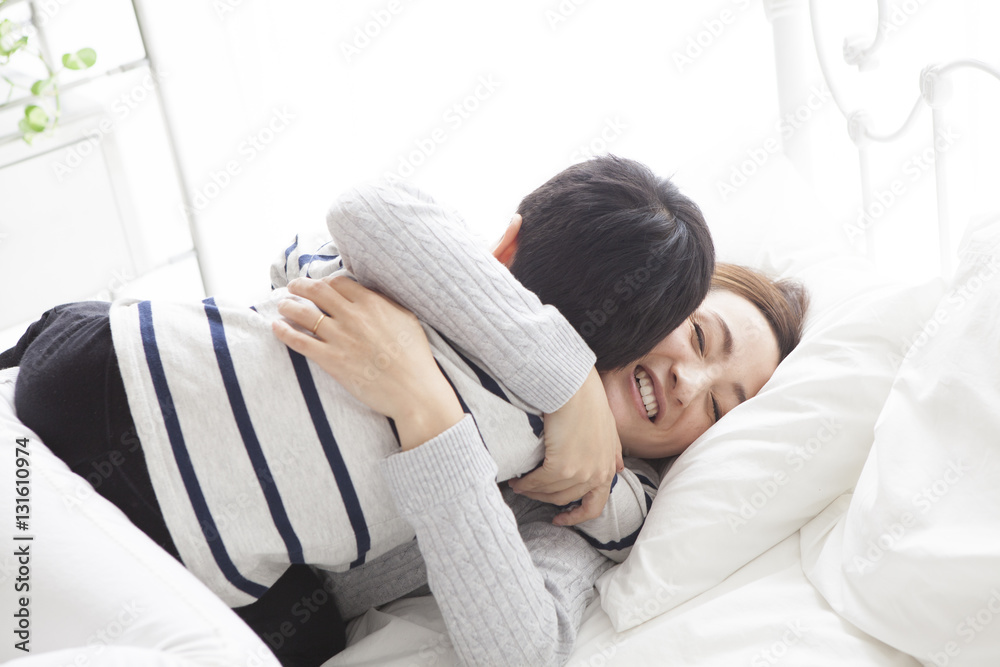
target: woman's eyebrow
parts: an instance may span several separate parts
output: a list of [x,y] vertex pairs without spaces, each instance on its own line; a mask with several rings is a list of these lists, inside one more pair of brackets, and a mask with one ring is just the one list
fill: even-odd
[[723,339],[723,345],[722,350],[724,359],[731,357],[733,350],[733,338],[730,329],[725,321],[717,312],[711,311],[722,333]]

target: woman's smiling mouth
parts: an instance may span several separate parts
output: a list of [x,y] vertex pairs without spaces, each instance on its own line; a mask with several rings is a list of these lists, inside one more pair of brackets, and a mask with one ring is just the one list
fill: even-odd
[[636,402],[637,409],[642,416],[654,423],[660,411],[660,402],[654,378],[641,366],[637,366],[632,374],[633,382],[633,396]]

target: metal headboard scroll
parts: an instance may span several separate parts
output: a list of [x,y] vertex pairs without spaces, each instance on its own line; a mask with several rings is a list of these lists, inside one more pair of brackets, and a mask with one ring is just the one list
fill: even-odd
[[[919,82],[919,93],[906,119],[892,132],[875,132],[869,115],[863,110],[847,109],[843,96],[832,76],[819,32],[816,7],[819,0],[784,0],[764,0],[765,11],[774,29],[779,98],[782,115],[787,112],[784,105],[792,90],[804,90],[805,67],[800,63],[790,63],[787,51],[794,48],[800,58],[804,56],[804,30],[810,29],[820,70],[835,104],[847,121],[848,134],[858,150],[863,209],[868,210],[872,203],[873,191],[870,175],[868,150],[871,143],[892,143],[913,126],[925,106],[931,108],[934,137],[944,131],[944,110],[950,99],[953,86],[950,75],[959,70],[970,69],[982,71],[1000,81],[1000,69],[976,59],[961,59],[941,64],[929,65],[922,70]],[[934,141],[934,147],[939,249],[942,275],[949,276],[952,270],[950,227],[946,176],[948,168],[946,152]],[[888,0],[878,0],[878,23],[874,38],[870,42],[861,38],[845,38],[842,51],[845,62],[858,68],[861,72],[873,69],[878,65],[874,57],[885,41],[885,26],[889,24],[890,6]],[[871,256],[873,245],[873,230],[870,225],[865,231],[866,250]],[[793,160],[804,147],[786,145],[786,151]]]

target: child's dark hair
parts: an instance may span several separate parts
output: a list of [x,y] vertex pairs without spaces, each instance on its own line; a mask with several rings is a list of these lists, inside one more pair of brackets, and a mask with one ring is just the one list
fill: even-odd
[[516,251],[510,269],[514,276],[545,303],[554,305],[578,331],[597,356],[597,370],[617,369],[649,353],[653,347],[691,314],[707,294],[714,268],[714,249],[710,233],[698,206],[666,179],[660,178],[637,161],[606,155],[571,166],[525,197],[516,210],[523,218]]

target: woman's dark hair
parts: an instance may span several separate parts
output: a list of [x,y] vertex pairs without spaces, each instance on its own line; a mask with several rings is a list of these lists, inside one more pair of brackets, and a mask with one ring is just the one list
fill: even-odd
[[545,303],[555,306],[577,330],[597,356],[597,370],[617,369],[643,356],[690,315],[707,294],[714,267],[714,249],[710,233],[699,208],[667,179],[659,178],[640,162],[606,155],[571,166],[522,199],[517,211],[523,218],[516,251],[510,269],[514,276]]
[[779,350],[779,362],[785,358],[800,342],[805,314],[808,308],[808,293],[801,283],[789,279],[773,280],[756,270],[735,264],[719,263],[716,267],[711,283],[711,291],[722,290],[731,292],[749,301],[763,314],[776,338]]

